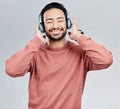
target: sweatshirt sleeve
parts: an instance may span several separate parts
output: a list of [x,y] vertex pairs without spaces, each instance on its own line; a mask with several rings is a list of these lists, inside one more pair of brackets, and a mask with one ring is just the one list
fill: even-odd
[[113,60],[112,53],[107,49],[103,46],[95,42],[90,38],[86,37],[85,35],[81,35],[78,40],[77,43],[78,41],[79,46],[83,51],[84,56],[83,54],[85,64],[87,69],[90,70],[96,70],[103,69],[108,67],[112,64]]
[[26,72],[29,72],[32,58],[34,54],[34,53],[38,51],[40,46],[42,43],[40,39],[38,39],[40,38],[36,36],[31,40],[30,40],[28,44],[22,49],[15,54],[10,57],[10,58],[6,60],[5,64],[5,68],[6,72],[9,76],[15,77],[24,76]]

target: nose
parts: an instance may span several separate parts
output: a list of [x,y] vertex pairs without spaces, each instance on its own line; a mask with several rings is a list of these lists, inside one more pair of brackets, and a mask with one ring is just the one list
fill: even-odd
[[56,28],[58,27],[58,23],[55,19],[53,22],[53,27]]

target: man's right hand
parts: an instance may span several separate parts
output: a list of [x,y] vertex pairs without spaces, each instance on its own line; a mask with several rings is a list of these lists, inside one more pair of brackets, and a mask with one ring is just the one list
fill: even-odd
[[39,37],[42,42],[45,43],[45,37],[42,36],[40,30],[38,29],[39,23],[38,21],[35,26],[35,36]]

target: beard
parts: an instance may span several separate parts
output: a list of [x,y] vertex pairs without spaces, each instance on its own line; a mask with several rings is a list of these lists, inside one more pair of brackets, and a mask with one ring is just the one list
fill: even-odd
[[[57,27],[59,28],[54,28],[49,30],[49,32],[46,32],[47,37],[51,40],[54,41],[58,41],[64,38],[67,32],[68,31],[63,29],[65,28],[61,28]],[[49,33],[53,31],[54,30],[58,30],[62,31],[62,34],[58,37],[53,37],[56,36],[58,35],[56,34],[53,36]]]

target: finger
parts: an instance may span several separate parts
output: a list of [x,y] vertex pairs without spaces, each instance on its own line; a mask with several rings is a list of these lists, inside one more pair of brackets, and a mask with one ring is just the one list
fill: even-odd
[[72,25],[77,26],[77,25],[74,19],[71,18],[70,20],[71,20]]
[[35,28],[38,29],[39,26],[39,22],[36,22]]
[[78,30],[77,24],[76,23],[74,19],[70,19],[72,24],[72,33],[75,34]]
[[38,28],[39,22],[36,22],[35,27],[35,36],[41,37],[40,36],[41,34],[39,29]]

